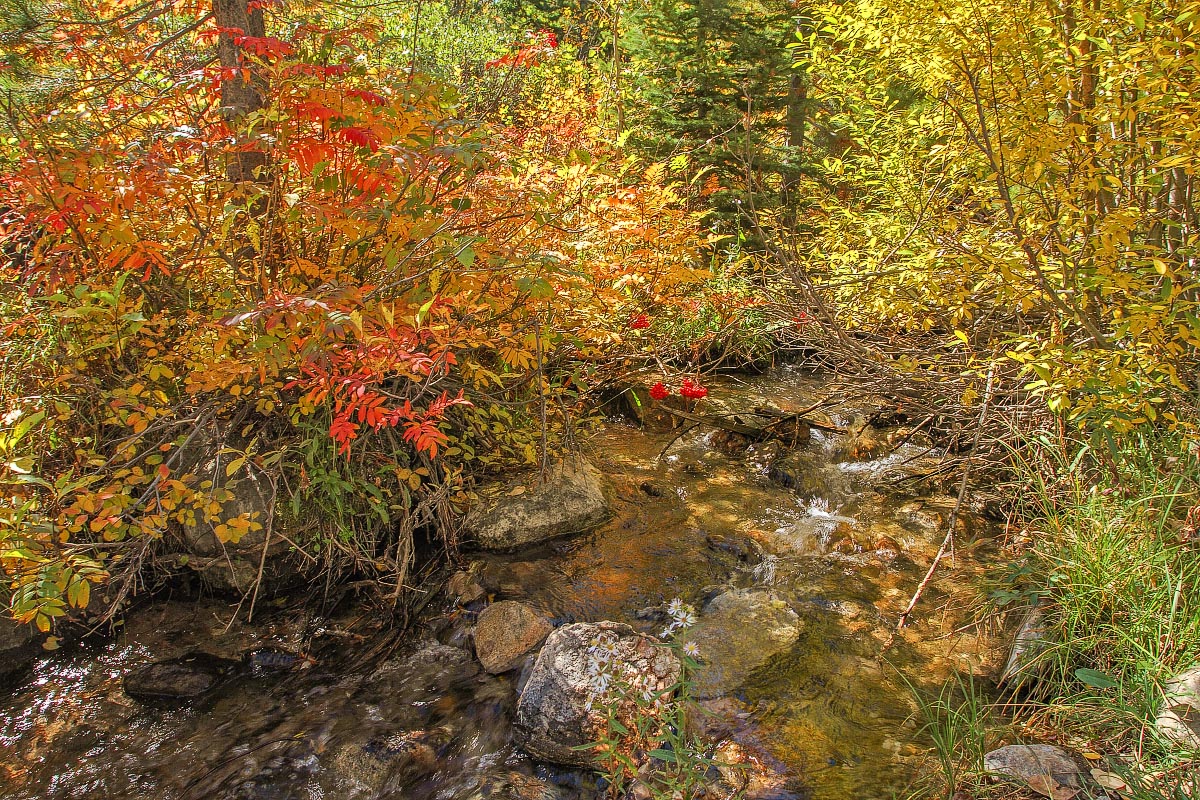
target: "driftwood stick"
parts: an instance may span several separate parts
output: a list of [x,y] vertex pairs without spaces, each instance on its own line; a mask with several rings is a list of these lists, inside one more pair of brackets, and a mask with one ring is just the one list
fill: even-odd
[[[845,429],[815,422],[798,415],[785,415],[762,427],[753,427],[721,416],[696,414],[662,405],[662,410],[676,417],[697,423],[746,436],[757,441],[773,438],[775,435],[770,429],[786,420],[793,419],[799,420],[813,428],[836,433],[846,433]],[[767,416],[756,412],[747,412],[747,415]]]
[[947,533],[927,572],[898,620],[897,630],[904,628],[911,613],[929,584],[941,560],[952,543],[958,516],[965,499],[972,462],[980,442],[993,391],[994,360],[989,368],[984,399],[970,454],[967,457],[960,482],[956,503],[949,517]]

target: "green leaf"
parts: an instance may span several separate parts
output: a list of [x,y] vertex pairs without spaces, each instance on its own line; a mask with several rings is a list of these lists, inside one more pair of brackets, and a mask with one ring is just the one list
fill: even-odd
[[652,758],[655,758],[668,763],[679,763],[679,757],[677,753],[673,751],[661,749],[655,749],[650,751],[648,755]]
[[1091,687],[1101,689],[1114,688],[1118,686],[1117,682],[1106,674],[1090,668],[1077,668],[1074,673],[1076,678],[1085,684]]

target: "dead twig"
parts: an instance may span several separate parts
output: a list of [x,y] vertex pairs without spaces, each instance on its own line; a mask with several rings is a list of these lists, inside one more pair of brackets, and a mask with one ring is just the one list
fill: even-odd
[[910,601],[898,620],[897,630],[904,628],[911,613],[930,582],[941,560],[952,543],[958,516],[965,499],[973,458],[979,445],[991,401],[994,382],[994,357],[988,371],[984,400],[974,438],[971,452],[967,457],[963,467],[956,503],[949,517],[947,533],[926,574],[918,586]]

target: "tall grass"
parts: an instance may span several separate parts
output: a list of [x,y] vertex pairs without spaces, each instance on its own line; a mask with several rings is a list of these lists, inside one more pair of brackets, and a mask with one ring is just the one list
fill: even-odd
[[954,680],[944,684],[935,696],[927,695],[901,674],[916,702],[920,734],[927,738],[940,769],[937,788],[927,788],[918,794],[925,797],[938,792],[947,800],[967,785],[972,785],[983,771],[983,758],[986,752],[998,743],[1000,721],[982,687],[973,675],[956,675]]
[[[1027,491],[1028,528],[1035,532],[1028,573],[1037,577],[1035,591],[1045,605],[1047,642],[1028,669],[1038,676],[1031,684],[1034,704],[1023,706],[1034,722],[1113,755],[1135,773],[1160,772],[1170,775],[1191,756],[1182,747],[1158,735],[1152,722],[1162,702],[1164,682],[1181,671],[1200,664],[1200,543],[1188,523],[1188,512],[1200,503],[1200,466],[1194,453],[1172,438],[1141,435],[1099,451],[1081,443],[1069,451],[1042,441],[1035,459],[1016,460]],[[1174,789],[1145,797],[1174,797]]]

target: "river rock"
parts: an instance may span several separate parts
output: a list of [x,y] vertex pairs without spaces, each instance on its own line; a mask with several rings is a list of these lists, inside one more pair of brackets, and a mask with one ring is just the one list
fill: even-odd
[[1163,704],[1155,720],[1155,725],[1159,732],[1174,742],[1193,748],[1200,748],[1200,665],[1181,673],[1166,683]]
[[585,531],[600,525],[610,516],[611,510],[605,496],[602,476],[592,464],[582,458],[570,458],[549,468],[543,480],[536,473],[524,479],[490,491],[468,515],[464,523],[465,532],[484,550],[511,550],[561,536]]
[[636,386],[628,388],[623,395],[624,400],[623,407],[625,414],[650,432],[666,432],[682,427],[686,420],[670,413],[670,410],[686,411],[686,400],[676,395],[671,395],[661,400],[655,400],[649,396],[649,386]]
[[[197,513],[195,520],[181,527],[185,564],[197,574],[206,585],[221,593],[242,595],[250,591],[261,575],[260,595],[273,593],[299,582],[298,565],[286,556],[291,546],[275,532],[267,544],[268,523],[279,526],[272,508],[275,498],[270,479],[261,470],[248,464],[227,477],[223,465],[236,455],[220,459],[210,458],[198,470],[199,479],[213,481],[212,496],[221,503],[215,519],[204,519]],[[240,517],[247,519],[259,527],[248,531],[236,541],[222,542],[216,535],[216,527]]]
[[480,787],[482,800],[560,800],[565,794],[562,790],[550,783],[539,778],[523,774],[513,770],[487,776],[482,782]]
[[1045,635],[1047,628],[1044,613],[1040,605],[1036,604],[1025,613],[1019,627],[1000,679],[1001,683],[1013,682],[1018,685],[1030,676],[1029,672],[1036,657],[1046,647]]
[[486,671],[493,674],[499,674],[517,667],[524,656],[538,646],[553,631],[553,626],[535,611],[524,604],[514,601],[502,601],[490,605],[479,614],[474,637],[477,656]]
[[838,448],[839,457],[845,460],[873,460],[887,453],[892,447],[885,432],[875,427],[863,416],[857,415],[848,427],[846,437]]
[[1086,765],[1071,752],[1058,746],[1042,744],[1010,745],[988,752],[984,757],[984,768],[987,773],[1028,782],[1035,782],[1046,788],[1054,788],[1046,785],[1046,781],[1052,779],[1057,785],[1072,788],[1081,788],[1084,784],[1084,776],[1088,774]]
[[398,732],[363,743],[348,743],[336,748],[330,760],[330,769],[339,776],[339,782],[378,794],[387,785],[404,784],[429,774],[436,769],[439,751],[450,741],[450,732],[442,727],[428,731],[423,730]]
[[727,740],[720,743],[713,752],[712,759],[714,776],[706,796],[713,799],[720,798],[738,797],[747,800],[771,800],[804,796],[802,788],[794,785],[794,781],[770,766],[764,754],[753,752],[743,744]]
[[461,605],[467,605],[482,599],[486,596],[487,591],[475,578],[470,571],[460,570],[450,577],[446,589],[448,595]]
[[607,718],[606,707],[607,697],[597,692],[597,668],[600,663],[600,648],[611,654],[608,665],[599,671],[645,682],[652,691],[665,691],[678,681],[682,667],[674,653],[651,638],[637,633],[628,625],[612,622],[571,624],[557,629],[550,635],[538,656],[517,702],[516,727],[518,740],[531,755],[544,760],[565,765],[590,766],[594,760],[593,752],[573,748],[597,742],[604,734]]
[[680,634],[679,639],[697,645],[702,665],[696,674],[696,696],[702,700],[726,694],[743,684],[750,674],[767,663],[771,658],[789,649],[798,641],[801,631],[801,622],[795,611],[767,590],[731,590],[718,595],[706,605],[698,623]]
[[199,698],[242,670],[242,662],[221,658],[207,653],[195,652],[181,657],[153,663],[140,667],[126,674],[123,680],[123,687],[126,694],[135,699],[146,702],[167,701],[179,701]]
[[0,615],[0,690],[6,689],[17,683],[28,671],[37,658],[38,650],[36,642],[37,634],[33,626],[19,623],[5,615]]

